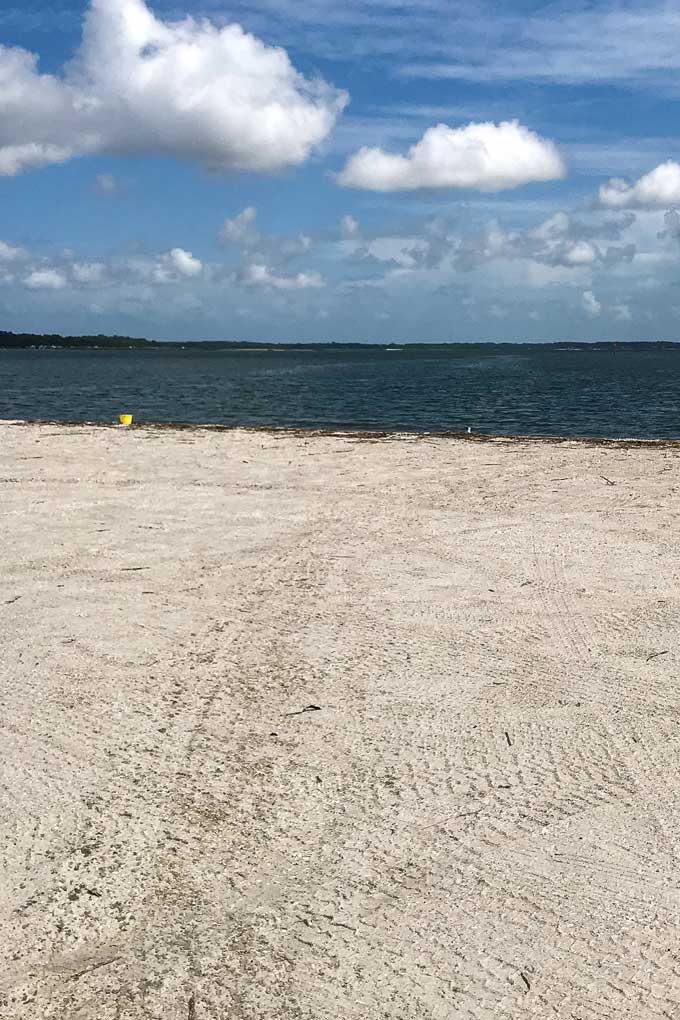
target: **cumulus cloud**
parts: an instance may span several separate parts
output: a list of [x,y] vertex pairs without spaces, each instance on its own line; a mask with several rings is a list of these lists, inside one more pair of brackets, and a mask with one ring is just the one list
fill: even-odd
[[564,259],[565,263],[575,266],[590,265],[597,259],[597,253],[592,244],[586,241],[581,241],[568,248],[564,254]]
[[167,261],[176,271],[179,275],[187,277],[194,277],[201,274],[203,267],[201,261],[193,256],[191,252],[186,251],[181,248],[175,248],[170,251],[166,257]]
[[627,212],[604,219],[600,214],[588,220],[574,218],[560,210],[531,231],[531,236],[549,242],[563,239],[582,240],[619,240],[625,232],[635,224],[636,220],[635,213]]
[[[531,287],[565,284],[583,288],[591,285],[591,274],[613,266],[631,262],[636,257],[636,244],[629,241],[629,231],[636,223],[636,216],[629,212],[616,215],[604,215],[599,211],[590,211],[576,217],[560,211],[526,230],[509,230],[494,219],[461,231],[459,217],[442,214],[425,221],[402,222],[382,231],[362,230],[358,238],[344,237],[342,228],[335,248],[342,261],[365,275],[367,271],[383,272],[386,267],[406,269],[423,274],[420,279],[441,285],[442,274],[479,272],[485,264],[495,262],[506,279],[528,281]],[[615,238],[622,242],[618,245],[610,243]]]
[[219,233],[219,238],[224,244],[252,245],[258,241],[259,234],[255,228],[256,210],[253,206],[245,207],[236,217],[226,219]]
[[[281,236],[264,232],[257,229],[257,210],[250,205],[233,217],[225,220],[218,236],[222,244],[229,248],[238,250],[245,259],[246,267],[238,275],[238,279],[246,282],[264,284],[281,289],[290,289],[301,284],[289,283],[299,278],[286,273],[276,276],[281,269],[301,256],[309,253],[314,243],[311,237],[301,233],[295,237]],[[249,272],[253,266],[267,268],[267,272],[273,273],[272,279],[265,280],[250,279]],[[315,279],[317,274],[308,274],[302,273],[299,277],[303,286],[313,286],[318,284],[303,282]]]
[[159,259],[152,272],[152,279],[158,283],[168,283],[176,281],[181,278],[195,278],[203,272],[203,263],[189,252],[181,248],[174,248]]
[[673,161],[667,161],[641,177],[632,185],[621,179],[611,179],[599,189],[599,205],[610,208],[663,208],[680,204],[680,164]]
[[680,214],[675,210],[669,210],[664,215],[664,226],[663,230],[659,231],[657,235],[658,239],[670,239],[680,241]]
[[24,279],[24,285],[31,290],[61,290],[66,286],[67,282],[63,273],[55,269],[47,268],[34,270]]
[[410,148],[406,156],[389,152],[379,147],[364,147],[352,156],[337,178],[340,185],[378,192],[389,192],[439,188],[470,188],[486,192],[494,192],[519,186],[530,182],[555,180],[565,176],[565,166],[554,144],[540,137],[516,121],[499,123],[472,123],[463,128],[454,129],[444,124],[439,124],[427,130],[419,142]]
[[9,175],[88,154],[156,154],[194,160],[213,173],[234,170],[270,171],[303,163],[314,148],[324,140],[347,101],[346,95],[320,80],[307,80],[294,69],[285,50],[268,46],[235,23],[220,28],[206,20],[163,21],[154,16],[142,0],[92,0],[85,21],[82,45],[62,75],[41,74],[37,56],[23,49],[0,46],[0,175]]
[[600,216],[589,222],[572,218],[564,212],[558,212],[534,229],[522,235],[514,235],[514,247],[519,254],[554,267],[562,266],[571,269],[585,268],[631,261],[636,250],[634,243],[615,246],[606,243],[613,239],[620,239],[635,222],[635,216],[630,213],[604,220]]
[[28,254],[24,248],[13,246],[1,241],[0,242],[0,263],[5,263],[18,261],[26,258]]
[[[36,259],[22,249],[15,249],[26,263],[19,278],[25,287],[33,291],[61,291],[67,288],[73,292],[117,288],[120,295],[127,295],[131,287],[138,296],[144,290],[150,300],[156,300],[158,286],[195,282],[205,274],[207,279],[212,279],[202,261],[181,247],[176,247],[163,254],[131,258],[114,257],[98,260],[77,259],[73,252],[67,249],[54,259]],[[10,278],[4,270],[2,258],[2,242],[0,242],[0,283],[8,283]],[[177,288],[177,301],[187,300],[187,287]],[[7,261],[5,265],[12,266],[12,261]]]
[[591,222],[573,219],[564,212],[558,212],[534,228],[526,231],[505,231],[497,221],[488,222],[483,230],[458,240],[449,236],[448,243],[456,267],[463,270],[472,270],[482,262],[496,259],[513,260],[525,260],[531,263],[567,271],[555,273],[534,272],[534,281],[566,280],[590,269],[632,260],[637,249],[634,244],[611,245],[607,243],[612,237],[620,237],[636,221],[632,213],[602,221],[600,216]]
[[254,263],[247,266],[241,279],[247,286],[270,288],[278,290],[299,290],[313,288],[321,288],[325,286],[325,282],[322,276],[317,272],[301,272],[293,276],[278,275],[267,266],[259,263]]
[[582,293],[582,306],[587,315],[592,318],[596,318],[602,311],[602,305],[595,297],[592,291],[588,290]]

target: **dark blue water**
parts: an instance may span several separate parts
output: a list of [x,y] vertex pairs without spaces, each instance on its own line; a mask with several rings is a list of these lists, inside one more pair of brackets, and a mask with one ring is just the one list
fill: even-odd
[[135,420],[384,430],[467,430],[487,434],[657,438],[680,437],[680,350],[562,350],[551,347],[497,348],[457,344],[447,349],[388,352],[373,348],[347,351],[271,352],[194,351],[169,348],[147,351],[0,350],[0,418],[112,421],[122,412],[133,413]]

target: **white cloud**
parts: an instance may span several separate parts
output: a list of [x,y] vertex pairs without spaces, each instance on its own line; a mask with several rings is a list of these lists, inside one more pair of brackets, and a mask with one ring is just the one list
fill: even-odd
[[[256,224],[257,213],[255,207],[249,206],[233,217],[225,220],[218,236],[223,245],[239,249],[246,254],[249,266],[272,267],[279,268],[297,258],[310,252],[314,244],[313,238],[301,233],[294,237],[280,236],[258,231]],[[276,284],[270,280],[268,285],[282,288],[293,285],[286,283]],[[276,279],[287,281],[296,278],[289,276],[281,276]],[[246,279],[247,271],[245,276],[241,273],[240,279]]]
[[632,244],[615,246],[608,242],[619,238],[630,227],[629,216],[601,221],[583,221],[572,219],[564,212],[558,212],[529,231],[505,231],[495,220],[487,223],[484,230],[459,239],[449,235],[448,242],[438,252],[446,258],[448,252],[453,252],[454,263],[458,269],[470,270],[489,260],[527,261],[532,286],[544,286],[557,281],[576,281],[584,271],[601,266],[630,261],[636,250]]
[[59,290],[64,288],[67,282],[65,276],[57,270],[53,269],[42,269],[31,272],[24,280],[24,285],[28,288],[34,290]]
[[[421,51],[414,61],[401,69],[402,74],[437,79],[460,79],[474,81],[512,81],[582,83],[624,82],[646,88],[650,87],[677,94],[677,71],[680,67],[677,39],[680,20],[677,4],[666,0],[602,0],[595,4],[563,3],[557,7],[536,7],[529,13],[522,7],[492,1],[491,5],[482,8],[485,17],[474,16],[474,8],[468,7],[448,40],[442,38],[441,27],[435,22],[444,15],[438,5],[434,7],[429,37],[415,40]],[[411,53],[415,48],[413,39],[408,39],[405,45]],[[407,37],[411,34],[402,27],[402,34]]]
[[4,242],[0,241],[0,263],[12,262],[21,260],[27,257],[28,253],[23,248],[12,246]]
[[[0,176],[14,176],[29,169],[38,169],[50,164],[62,163],[66,162],[76,154],[73,148],[45,143],[7,144],[6,139],[11,136],[7,130],[0,129]],[[9,104],[5,98],[0,96],[0,115],[4,115]],[[2,65],[3,61],[3,52],[0,48],[0,81],[6,78],[5,69]],[[20,83],[16,91],[22,91]]]
[[[373,273],[384,273],[386,264],[422,274],[418,278],[423,285],[441,287],[444,277],[462,273],[480,280],[493,262],[493,279],[502,279],[506,287],[554,288],[566,286],[584,289],[599,286],[601,273],[613,270],[623,276],[636,256],[636,243],[645,244],[637,228],[640,218],[629,212],[613,215],[596,210],[582,210],[579,216],[571,216],[561,210],[523,230],[508,230],[496,220],[470,222],[468,228],[461,231],[459,216],[441,214],[427,221],[410,221],[411,231],[406,231],[402,222],[381,233],[365,229],[359,239],[343,239],[334,243],[335,258],[363,277]],[[650,240],[653,244],[660,214],[655,214],[655,229]]]
[[591,244],[585,241],[579,241],[567,250],[564,256],[565,263],[575,266],[591,265],[597,258],[597,253]]
[[360,234],[360,228],[359,224],[355,218],[349,214],[344,216],[343,216],[340,222],[340,233],[343,238],[357,238]]
[[245,208],[233,218],[225,220],[219,234],[220,240],[226,244],[231,243],[245,245],[256,243],[259,235],[255,227],[256,211],[254,207],[250,206]]
[[[573,83],[616,81],[677,94],[680,50],[677,44],[680,16],[675,0],[600,0],[596,3],[571,0],[555,4],[516,4],[495,0],[485,2],[434,0],[343,0],[306,0],[238,0],[229,9],[241,11],[250,28],[260,33],[265,32],[293,47],[302,45],[316,57],[356,62],[357,66],[387,66],[391,74],[421,75],[432,78],[457,78],[480,81],[548,81]],[[479,119],[467,97],[454,114],[439,110],[428,121],[449,117]],[[487,89],[486,103],[502,104],[508,98],[497,88],[491,100]],[[449,91],[438,90],[430,105],[444,106]],[[402,103],[395,113],[401,120],[406,114]],[[412,108],[418,99],[412,96],[408,105]]]
[[202,272],[203,266],[201,261],[193,256],[191,252],[186,251],[181,248],[174,248],[166,257],[167,261],[176,271],[180,275],[186,277],[193,277],[198,276]]
[[369,256],[381,262],[388,263],[405,268],[411,268],[415,267],[417,260],[415,256],[423,246],[423,242],[419,238],[401,237],[379,237],[367,243],[358,253],[361,260],[365,260]]
[[338,177],[340,185],[381,192],[389,192],[430,188],[471,188],[486,192],[493,192],[516,187],[530,182],[560,179],[566,175],[565,165],[553,143],[543,139],[515,121],[497,124],[489,123],[472,123],[463,128],[453,129],[444,124],[439,124],[427,130],[419,142],[410,148],[406,156],[388,152],[380,148],[364,147],[351,157]]
[[118,194],[121,190],[120,185],[116,177],[108,173],[97,175],[95,179],[95,191],[100,195],[106,197],[110,197]]
[[258,263],[248,265],[243,275],[243,282],[249,286],[258,287],[268,287],[280,290],[293,290],[325,287],[325,281],[318,272],[299,273],[293,276],[286,276],[278,275],[270,270],[266,265]]
[[545,242],[551,242],[557,239],[561,239],[569,233],[570,225],[570,220],[567,214],[563,211],[559,211],[540,224],[530,232],[530,236]]
[[615,317],[618,321],[627,322],[632,320],[632,312],[627,304],[622,303],[612,307],[612,311]]
[[24,272],[23,283],[30,290],[62,290],[70,284],[78,287],[99,288],[116,286],[120,289],[130,286],[138,287],[143,285],[151,299],[156,293],[152,286],[198,280],[204,272],[204,263],[189,251],[176,246],[167,253],[153,257],[140,257],[128,259],[112,258],[105,261],[91,261],[75,259],[73,251],[65,250],[58,260],[30,265]]
[[102,263],[84,263],[74,263],[71,268],[72,276],[75,282],[85,285],[94,285],[101,284],[105,281],[106,273],[106,266]]
[[613,208],[662,208],[680,204],[680,164],[672,160],[661,164],[631,185],[621,179],[612,179],[599,189],[599,201],[602,206]]
[[588,290],[582,293],[582,305],[583,309],[589,317],[594,318],[600,314],[602,310],[602,305],[595,297],[592,291]]
[[[160,258],[150,274],[154,282],[164,284],[176,281],[181,278],[194,278],[201,274],[203,267],[202,262],[187,251],[181,248],[174,248]],[[139,266],[143,276],[147,271],[148,267],[144,265]]]
[[196,161],[209,171],[249,170],[268,171],[304,163],[313,148],[326,138],[348,97],[320,80],[307,80],[294,69],[285,50],[268,46],[235,23],[220,28],[206,20],[162,21],[154,16],[142,0],[91,0],[80,49],[62,76],[39,73],[37,56],[22,49],[0,46],[0,174],[7,175],[93,153],[166,155]]

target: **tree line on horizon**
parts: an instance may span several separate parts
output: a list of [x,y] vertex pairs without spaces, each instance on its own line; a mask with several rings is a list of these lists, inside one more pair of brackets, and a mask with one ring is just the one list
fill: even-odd
[[16,333],[0,330],[0,348],[57,349],[158,349],[166,348],[191,349],[251,349],[272,350],[359,349],[367,348],[379,350],[388,348],[402,350],[426,347],[430,349],[456,347],[475,348],[515,348],[520,347],[586,349],[667,349],[680,347],[680,342],[667,340],[629,341],[576,341],[568,340],[545,342],[476,341],[472,342],[455,341],[436,343],[410,342],[402,343],[388,342],[378,343],[330,341],[297,342],[253,341],[158,341],[126,336],[100,334],[96,335],[66,336],[55,334]]

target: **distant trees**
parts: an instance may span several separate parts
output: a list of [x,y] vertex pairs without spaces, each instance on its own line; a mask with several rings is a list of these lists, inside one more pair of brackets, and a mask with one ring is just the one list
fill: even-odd
[[139,338],[134,338],[122,336],[113,336],[97,335],[65,337],[58,334],[52,334],[48,335],[0,331],[0,348],[59,348],[74,349],[113,348],[120,349],[143,348],[155,346],[157,342]]

